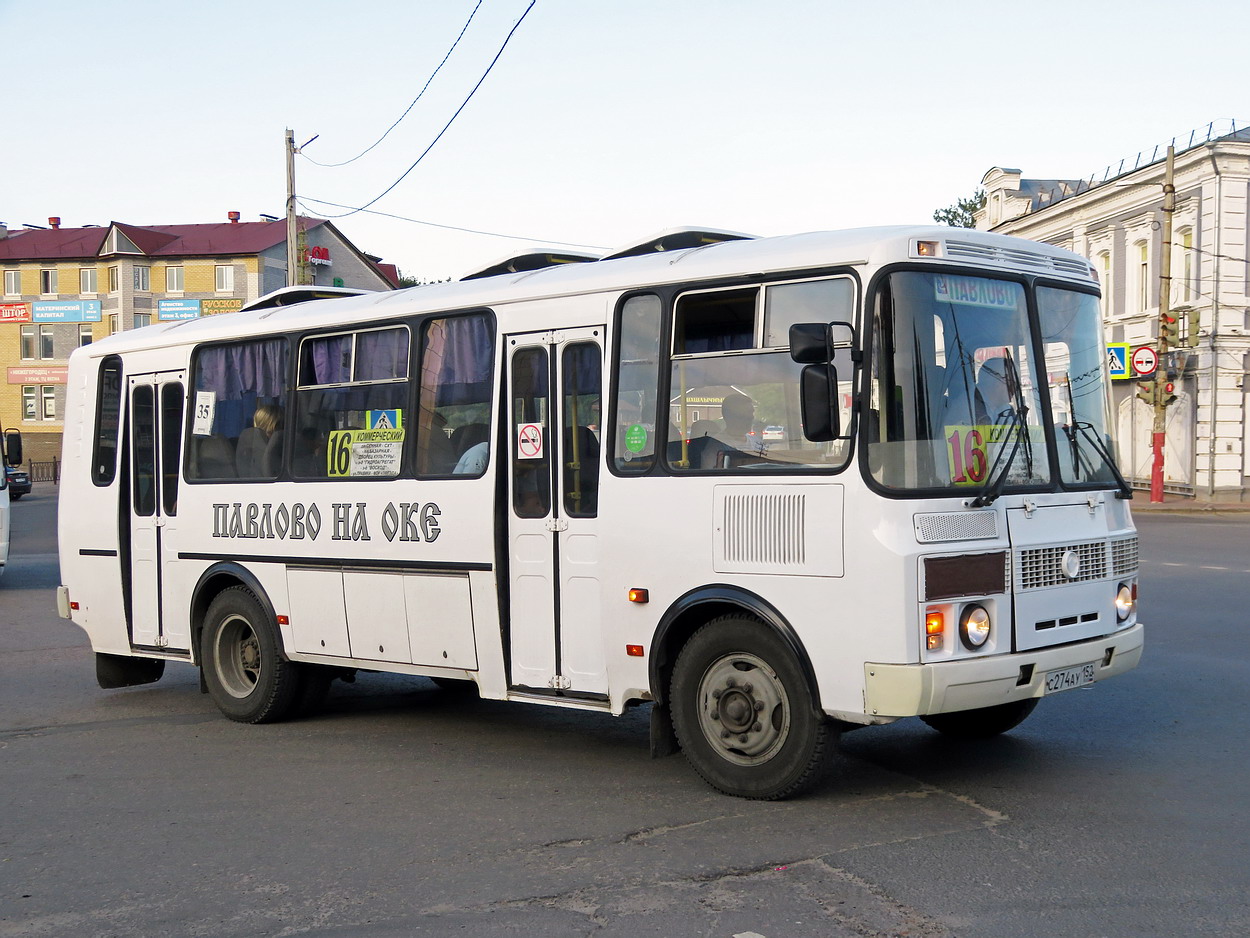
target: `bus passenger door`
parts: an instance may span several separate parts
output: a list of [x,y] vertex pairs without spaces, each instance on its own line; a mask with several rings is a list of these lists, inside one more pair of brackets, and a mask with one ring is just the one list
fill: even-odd
[[128,494],[130,522],[129,551],[131,644],[174,651],[189,649],[189,635],[170,635],[165,622],[163,597],[165,569],[176,552],[171,541],[176,540],[176,522],[185,393],[183,371],[131,375],[128,382],[130,409],[130,490]]
[[600,533],[596,514],[601,458],[599,442],[599,402],[602,385],[602,327],[508,337],[510,388],[506,429],[510,436],[509,527],[508,540],[510,565],[509,636],[510,679],[513,686],[548,692],[555,690],[586,694],[608,693],[601,620]]

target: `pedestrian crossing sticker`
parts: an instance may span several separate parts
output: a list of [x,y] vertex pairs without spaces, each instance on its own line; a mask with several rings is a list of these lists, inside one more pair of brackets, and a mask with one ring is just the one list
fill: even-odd
[[402,429],[402,410],[395,409],[387,410],[370,410],[366,412],[367,418],[367,430],[389,430]]

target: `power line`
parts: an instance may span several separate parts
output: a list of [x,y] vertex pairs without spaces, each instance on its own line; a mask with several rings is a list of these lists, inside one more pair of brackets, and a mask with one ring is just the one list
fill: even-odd
[[[609,250],[606,246],[584,244],[555,239],[520,236],[431,222],[364,208],[356,208],[352,210],[436,228],[514,240],[587,248],[593,250]],[[300,196],[299,201],[309,213],[323,217],[345,217],[341,215],[335,216],[322,216],[321,212],[303,204],[305,201],[342,208],[354,208],[350,206],[304,196]]]
[[415,105],[422,97],[440,70],[446,63],[465,34],[484,0],[478,0],[459,34],[439,64],[431,74],[418,94],[394,123],[372,144],[356,156],[342,162],[330,163],[322,163],[303,154],[301,149],[296,152],[315,165],[327,168],[331,168],[343,166],[361,158],[384,140],[389,134],[411,111]]
[[434,139],[402,175],[376,197],[359,207],[338,215],[330,215],[329,218],[342,218],[366,209],[380,200],[396,187],[424,158],[433,148],[454,122],[484,82],[499,60],[511,39],[537,1],[531,0],[529,5],[511,29],[501,46],[481,77],[452,116]]

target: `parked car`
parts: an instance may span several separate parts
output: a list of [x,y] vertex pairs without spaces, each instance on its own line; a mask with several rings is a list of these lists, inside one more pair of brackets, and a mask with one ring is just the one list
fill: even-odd
[[29,474],[25,471],[12,466],[5,466],[10,492],[10,499],[15,501],[32,491],[32,484]]

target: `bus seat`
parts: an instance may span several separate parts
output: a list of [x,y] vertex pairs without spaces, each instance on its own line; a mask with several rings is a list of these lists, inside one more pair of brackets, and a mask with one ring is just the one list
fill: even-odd
[[220,435],[199,438],[192,464],[196,471],[194,477],[202,479],[224,479],[237,477],[234,447],[230,440]]
[[263,464],[269,438],[265,431],[254,426],[242,430],[238,439],[235,455],[235,465],[239,478],[258,478],[265,475]]

